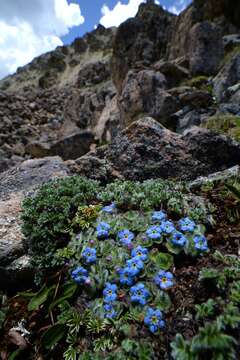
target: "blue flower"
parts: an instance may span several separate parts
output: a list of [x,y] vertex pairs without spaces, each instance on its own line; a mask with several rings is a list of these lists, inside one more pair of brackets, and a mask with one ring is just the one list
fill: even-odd
[[103,291],[104,298],[104,302],[109,303],[113,302],[117,299],[117,295],[116,290],[117,292],[117,286],[115,284],[107,283],[106,282],[106,286]]
[[156,276],[155,276],[154,280],[157,285],[162,289],[167,289],[173,286],[173,274],[170,272],[166,272],[168,271],[160,270]]
[[194,241],[194,245],[195,249],[199,251],[203,251],[203,252],[208,250],[207,238],[206,240],[205,236],[201,235],[196,235],[193,240]]
[[129,269],[128,268],[124,268],[119,270],[120,279],[119,280],[121,285],[123,285],[132,286],[134,282],[134,277],[130,275]]
[[82,284],[86,282],[88,278],[88,271],[84,268],[80,266],[78,267],[71,272],[72,279],[76,282],[80,284]]
[[131,277],[135,276],[144,268],[144,264],[142,260],[137,257],[135,257],[127,261],[126,263],[127,265],[126,270],[129,274]]
[[82,253],[82,255],[86,263],[88,264],[96,262],[97,257],[96,254],[96,249],[94,248],[87,247],[87,249],[86,247]]
[[181,231],[189,232],[193,232],[196,226],[195,222],[190,219],[187,216],[186,218],[180,219],[179,222],[179,226]]
[[132,248],[131,255],[134,259],[135,257],[143,261],[146,261],[148,257],[148,249],[145,248],[139,245],[140,246],[138,246],[134,249],[133,250]]
[[124,230],[119,231],[117,235],[120,241],[123,245],[127,245],[131,244],[131,242],[134,238],[134,234],[130,231],[128,229],[124,229]]
[[152,215],[152,220],[158,221],[162,221],[162,220],[166,219],[166,213],[163,211],[154,211]]
[[103,212],[112,213],[116,207],[115,203],[114,202],[109,205],[102,208],[102,210]]
[[161,238],[161,235],[162,231],[160,226],[152,226],[147,229],[146,234],[150,239],[157,239]]
[[147,312],[144,318],[144,324],[148,326],[149,330],[153,333],[157,332],[160,328],[161,329],[165,327],[165,322],[163,319],[163,315],[161,311],[157,309],[155,311],[154,309],[149,307],[147,310]]
[[150,293],[143,283],[139,283],[130,288],[130,294],[131,302],[133,302],[139,304],[143,306],[147,303],[147,299],[150,295]]
[[171,240],[172,244],[176,246],[183,247],[185,246],[186,242],[187,241],[185,236],[180,232],[175,232],[172,236]]
[[171,221],[163,221],[160,226],[163,233],[168,234],[170,234],[174,232],[175,230],[176,232],[174,225]]
[[104,307],[105,312],[104,315],[105,318],[108,318],[112,319],[116,317],[117,316],[117,312],[116,311],[111,304],[105,304]]
[[105,222],[100,222],[97,226],[97,235],[99,238],[104,237],[108,237],[110,229],[111,229],[110,225]]

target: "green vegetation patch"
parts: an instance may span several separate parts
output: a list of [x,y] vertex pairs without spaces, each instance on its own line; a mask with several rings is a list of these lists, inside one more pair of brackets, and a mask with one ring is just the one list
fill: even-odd
[[207,129],[213,130],[219,133],[224,134],[231,136],[236,140],[240,141],[240,118],[239,116],[229,115],[225,115],[221,114],[219,115],[215,115],[207,119],[204,125]]

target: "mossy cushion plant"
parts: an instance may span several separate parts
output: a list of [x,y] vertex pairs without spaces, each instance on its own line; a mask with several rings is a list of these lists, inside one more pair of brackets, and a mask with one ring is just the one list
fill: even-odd
[[[127,359],[154,360],[172,356],[174,360],[188,359],[200,360],[204,357],[216,360],[221,360],[221,352],[227,352],[230,360],[237,356],[236,332],[240,323],[239,304],[239,261],[235,258],[211,254],[212,244],[207,240],[206,231],[214,222],[212,216],[219,213],[211,203],[198,200],[214,189],[213,183],[201,194],[191,192],[185,183],[162,180],[150,180],[143,182],[119,181],[103,186],[97,182],[79,177],[68,177],[44,185],[23,203],[23,230],[32,256],[39,271],[45,269],[44,278],[37,282],[35,290],[22,293],[9,302],[2,325],[6,332],[24,317],[26,325],[29,347],[24,350],[18,349],[14,352],[11,344],[0,343],[10,355],[28,360],[37,356],[48,359],[85,360],[114,359],[123,360]],[[223,264],[213,268],[210,263],[217,261]],[[218,191],[221,201],[226,198]],[[210,290],[212,297],[207,296]]]

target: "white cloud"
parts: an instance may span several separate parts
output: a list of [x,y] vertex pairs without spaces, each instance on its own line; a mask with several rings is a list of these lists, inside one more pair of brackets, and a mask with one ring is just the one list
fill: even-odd
[[[117,3],[112,10],[105,4],[102,7],[101,11],[103,16],[102,16],[100,20],[100,24],[108,28],[109,27],[114,26],[118,26],[123,22],[129,18],[135,16],[138,10],[139,5],[144,2],[146,1],[144,0],[129,0],[128,4],[124,4],[120,1],[117,2]],[[155,3],[159,5],[161,3],[157,0],[155,0]]]
[[168,11],[172,12],[172,13],[177,15],[179,14],[190,4],[191,0],[176,0],[174,4],[175,5],[170,6],[168,9]]
[[52,50],[62,43],[60,36],[67,34],[70,27],[82,24],[84,21],[79,5],[70,3],[69,5],[67,0],[9,0],[2,2],[1,0],[0,25],[0,78],[8,74],[16,71],[17,67],[22,66],[29,62],[35,57],[45,52]]

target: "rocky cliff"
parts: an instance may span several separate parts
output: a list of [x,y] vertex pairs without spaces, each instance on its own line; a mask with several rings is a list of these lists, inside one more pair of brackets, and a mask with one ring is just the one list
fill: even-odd
[[[149,116],[169,130],[182,134],[196,126],[209,127],[209,119],[217,117],[213,131],[225,128],[225,122],[230,123],[234,129],[235,138],[239,139],[240,91],[240,9],[233,1],[207,1],[195,0],[185,11],[178,16],[173,15],[151,1],[140,5],[137,15],[115,28],[106,29],[101,26],[82,38],[78,38],[69,46],[58,47],[55,51],[40,56],[27,65],[18,69],[16,73],[0,81],[0,172],[26,159],[60,155],[64,160],[77,159],[103,144],[111,142],[123,129],[144,116]],[[179,137],[173,133],[171,137]]]

